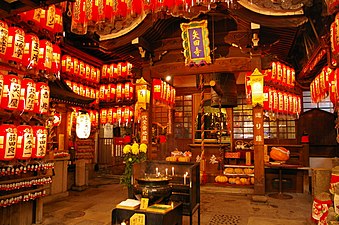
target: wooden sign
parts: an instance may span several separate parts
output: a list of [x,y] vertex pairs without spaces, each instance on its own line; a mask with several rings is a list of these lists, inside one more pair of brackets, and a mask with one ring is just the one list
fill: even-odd
[[254,107],[253,110],[253,119],[254,129],[253,131],[254,137],[253,141],[254,145],[264,145],[264,135],[263,118],[262,107]]
[[149,128],[149,117],[148,112],[141,112],[141,117],[140,115],[141,121],[140,119],[141,125],[140,142],[143,143],[148,144]]

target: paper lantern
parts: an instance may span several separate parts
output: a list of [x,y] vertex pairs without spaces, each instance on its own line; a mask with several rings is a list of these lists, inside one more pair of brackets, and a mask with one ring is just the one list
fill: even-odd
[[10,27],[8,30],[8,40],[6,52],[5,57],[5,59],[9,61],[13,61],[17,63],[21,63],[24,51],[25,39],[25,33],[21,28],[15,27]]
[[62,10],[60,8],[56,7],[55,10],[55,17],[54,26],[54,30],[53,32],[57,34],[63,32],[63,19]]
[[20,160],[26,160],[31,158],[33,145],[34,141],[33,132],[32,127],[27,125],[19,125],[21,126],[17,126],[17,144],[15,158],[19,159]]
[[333,70],[332,71],[329,75],[329,93],[330,99],[333,104],[336,104],[337,99],[336,94],[336,86],[337,86],[336,84],[337,78],[336,79],[337,74],[337,69]]
[[117,119],[117,108],[112,108],[112,123],[115,124],[118,122]]
[[287,82],[287,66],[283,64],[282,65],[282,77],[281,84],[284,86],[286,86]]
[[159,100],[161,99],[162,83],[161,79],[153,79],[152,83],[153,89],[153,99],[155,100]]
[[279,102],[278,91],[273,89],[272,88],[273,102],[273,110],[274,112],[278,112],[279,106]]
[[107,122],[107,109],[102,108],[100,111],[100,124],[105,125]]
[[72,32],[79,35],[83,35],[87,33],[87,26],[88,22],[86,14],[86,0],[75,0],[73,3],[72,19],[71,24],[71,32]]
[[37,82],[36,85],[36,95],[34,111],[36,113],[43,114],[47,114],[49,111],[50,91],[48,84],[42,82]]
[[123,79],[127,78],[128,68],[127,67],[127,63],[126,62],[122,62],[120,63],[119,62],[118,67],[119,65],[120,64],[121,71],[121,76]]
[[15,158],[16,151],[17,133],[17,129],[14,125],[8,124],[4,124],[0,125],[0,160],[2,160],[6,161],[11,160]]
[[78,117],[77,115],[76,124],[76,134],[78,138],[85,139],[89,137],[90,136],[91,128],[91,121],[88,113],[80,111]]
[[109,78],[108,75],[107,71],[108,69],[108,65],[106,64],[102,66],[101,75],[101,79],[103,80],[107,80]]
[[96,92],[96,99],[95,97],[96,101],[95,99],[95,104],[99,104],[100,100],[100,91],[99,90],[95,90]]
[[39,54],[39,38],[35,35],[31,34],[27,34],[25,35],[25,39],[24,52],[22,58],[22,65],[26,67],[32,68],[36,68],[38,66]]
[[132,95],[131,97],[130,94],[130,86],[133,85],[129,82],[126,82],[124,85],[124,90],[125,88],[124,93],[124,97],[125,101],[127,101],[131,100]]
[[268,86],[264,86],[263,92],[264,96],[263,107],[264,110],[270,110],[269,105],[270,96],[269,93],[269,88]]
[[117,107],[117,122],[119,125],[119,127],[122,122],[122,118],[123,120],[122,115],[122,107]]
[[[88,20],[96,22],[98,22],[101,17],[103,13],[103,12],[100,13],[102,14],[99,14],[99,8],[103,8],[103,0],[98,0],[94,1],[91,1],[91,4],[89,4],[90,6],[88,10]],[[100,10],[101,11],[103,11],[103,9]]]
[[68,55],[63,55],[61,60],[62,62],[62,72],[68,75],[71,75],[73,71],[72,72],[73,68],[73,64],[72,57]]
[[97,74],[97,69],[93,66],[91,66],[90,69],[90,81],[96,82],[97,80],[97,76],[96,78]]
[[289,98],[287,93],[285,92],[283,92],[283,97],[284,101],[283,106],[284,104],[283,109],[283,113],[286,113],[286,115],[289,111]]
[[292,67],[291,69],[291,86],[294,87],[295,85],[295,71]]
[[59,46],[55,44],[53,44],[53,52],[52,65],[51,72],[56,74],[60,72],[61,68],[61,50]]
[[47,72],[51,72],[52,67],[53,53],[53,46],[51,42],[47,40],[40,40],[39,49],[40,47],[39,54],[38,69],[41,70],[43,70]]
[[0,59],[3,59],[5,56],[8,42],[8,38],[9,30],[8,26],[6,22],[0,20]]
[[113,78],[116,79],[121,78],[122,67],[121,63],[117,63],[119,64],[114,64],[113,73]]
[[65,80],[65,82],[70,89],[72,89],[72,82],[69,80]]
[[330,32],[331,50],[334,55],[335,55],[339,53],[339,44],[338,40],[339,36],[338,30],[339,26],[339,22],[338,13],[335,17],[335,18],[330,27]]
[[164,102],[166,97],[166,93],[167,87],[166,89],[167,85],[166,82],[165,82],[161,80],[162,88],[160,100],[163,104]]
[[101,100],[105,100],[105,89],[106,89],[105,85],[100,85],[99,99]]
[[90,81],[91,75],[91,66],[89,64],[85,64],[85,79],[88,81]]
[[84,96],[85,96],[85,91],[84,84],[83,86],[80,82],[80,84],[77,84],[79,91],[79,95]]
[[72,69],[71,75],[77,77],[79,76],[80,70],[80,66],[79,61],[76,57],[72,57],[73,71]]
[[36,159],[43,158],[45,157],[47,149],[47,138],[48,134],[47,129],[43,126],[33,126],[32,129],[33,129],[34,139],[34,143],[32,151],[32,158]]
[[107,71],[107,76],[110,81],[114,81],[112,80],[117,78],[117,76],[114,76],[114,72],[115,64],[110,64],[109,66],[108,64]]
[[278,112],[283,113],[284,111],[284,99],[283,92],[279,91],[277,91],[278,95]]
[[124,84],[120,83],[118,83],[116,89],[116,102],[120,102],[124,100],[123,97],[124,99]]
[[86,66],[84,62],[80,60],[79,61],[79,76],[80,78],[84,78],[85,80],[86,74]]
[[85,96],[88,98],[92,97],[91,96],[90,87],[86,86],[84,87],[85,91]]
[[286,86],[290,88],[291,86],[292,88],[291,81],[291,68],[287,66],[286,67]]
[[46,10],[42,10],[41,18],[40,19],[40,23],[43,29],[45,29],[51,32],[54,32],[55,17],[55,13],[56,9],[55,10],[55,5],[52,4],[51,6],[50,4]]
[[264,86],[263,82],[264,82],[263,74],[256,68],[253,72],[250,77],[250,81],[252,97],[252,104],[253,106],[260,105],[262,106],[264,101],[264,97],[263,90]]
[[4,79],[5,75],[3,75],[0,71],[0,109],[1,107],[2,100],[4,93],[3,95],[4,89]]
[[36,94],[36,86],[35,82],[31,79],[27,78],[23,78],[22,80],[21,87],[21,91],[19,104],[18,109],[19,111],[32,112],[34,109],[34,105]]
[[20,99],[21,89],[21,80],[22,79],[17,76],[11,75],[6,75],[8,76],[4,76],[4,82],[3,95],[1,101],[1,108],[10,110],[14,110],[18,109]]
[[277,67],[277,62],[272,62],[271,67],[272,65],[271,74],[271,80],[272,82],[276,82],[277,78],[277,72],[278,74]]
[[40,22],[41,15],[42,11],[42,8],[38,8],[36,9],[30,10],[19,14],[21,18],[22,21],[29,22],[29,23],[34,25],[39,26]]
[[104,7],[104,11],[105,19],[109,21],[111,21],[113,17],[115,14],[114,8],[116,7],[115,2],[116,1],[110,0],[104,0],[103,2]]
[[130,77],[133,75],[132,72],[133,66],[134,65],[128,62],[127,63],[127,76]]
[[79,95],[80,95],[80,87],[78,83],[74,82],[72,82],[72,88],[73,92]]
[[113,108],[109,108],[107,111],[107,123],[112,124],[113,122]]
[[90,98],[95,99],[96,97],[96,92],[95,94],[96,90],[94,88],[90,88]]
[[293,102],[294,100],[293,95],[289,93],[288,96],[288,103],[289,101],[288,106],[288,113],[293,115],[294,113],[294,107],[293,109],[294,105]]
[[109,87],[111,89],[109,90],[110,96],[110,100],[111,102],[115,102],[116,100],[116,91],[117,85],[113,83],[111,83]]
[[97,78],[95,82],[98,83],[100,82],[101,76],[101,72],[99,68],[96,68],[96,78]]

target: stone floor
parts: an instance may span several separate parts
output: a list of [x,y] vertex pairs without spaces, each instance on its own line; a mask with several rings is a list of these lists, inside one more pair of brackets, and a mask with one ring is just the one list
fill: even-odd
[[[201,186],[201,225],[305,225],[312,224],[308,221],[311,215],[311,210],[312,196],[305,194],[291,194],[294,198],[286,200],[281,200],[268,197],[266,202],[254,201],[252,199],[251,189],[247,190],[232,188],[208,186]],[[115,205],[126,199],[127,193],[127,189],[121,185],[112,183],[107,179],[97,178],[90,181],[90,185],[85,191],[79,192],[71,191],[69,197],[52,202],[44,204],[43,225],[107,225],[111,224],[111,212]],[[184,225],[190,224],[188,218],[184,216],[183,221]],[[193,224],[197,224],[197,212],[193,218]]]

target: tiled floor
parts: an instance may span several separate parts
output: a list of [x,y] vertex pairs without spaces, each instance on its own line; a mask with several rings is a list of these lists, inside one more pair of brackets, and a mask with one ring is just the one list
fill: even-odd
[[[312,199],[310,195],[304,194],[292,194],[294,199],[282,200],[275,199],[268,197],[266,202],[256,202],[252,201],[252,195],[248,192],[241,190],[231,193],[229,188],[221,187],[201,186],[201,225],[302,225],[306,224],[311,215],[311,207]],[[70,192],[70,196],[61,200],[44,204],[44,214],[43,225],[107,225],[111,224],[111,212],[116,204],[127,198],[127,189],[119,184],[112,184],[109,180],[101,179],[91,180],[89,188],[82,192]],[[197,212],[193,218],[193,224],[197,224]],[[183,224],[187,225],[189,220],[186,216],[183,220]]]

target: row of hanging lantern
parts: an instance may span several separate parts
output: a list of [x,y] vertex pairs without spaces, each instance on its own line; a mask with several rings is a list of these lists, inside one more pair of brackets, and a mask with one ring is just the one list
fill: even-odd
[[154,104],[165,105],[173,106],[174,105],[176,92],[175,88],[168,83],[160,79],[154,79],[152,80],[153,92],[153,98]]
[[75,57],[71,57],[70,55],[63,55],[61,59],[61,65],[62,63],[61,69],[62,73],[66,75],[66,76],[79,78],[84,80],[85,81],[93,82],[98,83],[100,82],[100,69],[93,66],[82,61]]
[[41,82],[35,82],[29,78],[21,78],[17,76],[13,75],[4,75],[0,74],[0,108],[7,110],[17,110],[23,112],[34,112],[40,114],[47,114],[49,110],[49,106],[50,90],[48,84]]
[[267,111],[276,113],[292,115],[299,115],[301,111],[301,97],[295,94],[284,91],[281,91],[274,88],[268,86],[264,86],[264,96],[263,109]]
[[124,107],[104,108],[100,109],[100,123],[101,125],[110,124],[115,124],[120,127],[121,126],[129,126],[134,120],[134,111],[132,107],[130,106],[122,106]]
[[148,1],[140,0],[124,1],[102,0],[95,1],[85,0],[75,0],[72,5],[72,12],[71,31],[76,34],[83,35],[87,33],[88,23],[92,21],[95,23],[100,22],[111,22],[116,17],[126,17],[131,14],[136,14],[138,15],[143,14],[152,13],[163,10],[169,13],[173,13],[176,11],[181,11],[190,12],[191,8],[197,5],[203,5],[210,9],[210,4],[217,2],[225,2],[227,8],[236,8],[236,4],[237,0],[208,1],[194,0],[177,1],[169,0],[152,0]]
[[132,69],[133,65],[131,63],[127,62],[119,62],[121,63],[113,64],[109,64],[111,65],[106,64],[102,66],[101,75],[101,82],[110,81],[121,79],[126,79],[132,77]]
[[46,30],[55,34],[59,34],[63,33],[63,14],[62,16],[63,11],[61,8],[54,5],[49,5],[47,9],[41,8],[39,8],[27,11],[19,14],[21,20],[32,24],[42,30]]
[[104,84],[100,85],[99,98],[100,101],[111,102],[119,102],[130,101],[134,99],[134,95],[135,85],[131,82],[127,82],[125,83],[120,83],[114,84],[116,83]]
[[26,34],[21,28],[13,26],[9,27],[4,21],[0,21],[0,60],[4,61],[13,62],[20,64],[28,68],[38,69],[45,71],[49,73],[58,73],[60,70],[60,63],[61,51],[59,45],[53,44],[47,40],[41,40],[34,34]]
[[45,156],[47,148],[47,129],[43,126],[37,126],[21,125],[17,126],[10,124],[2,124],[0,127],[0,160],[7,161],[15,159],[22,160],[37,159],[42,158]]
[[81,83],[73,82],[69,80],[65,80],[65,83],[71,88],[73,92],[79,95],[90,98],[96,99],[97,100],[93,102],[96,104],[99,104],[99,90],[96,89],[82,84]]
[[[295,84],[295,72],[294,68],[292,68],[278,61],[276,62],[272,62],[271,64],[272,68],[267,70],[263,71],[264,76],[264,80],[267,82],[272,82],[275,84],[281,85],[281,86],[289,88],[293,88]],[[248,73],[247,76],[250,76],[251,73]]]
[[[86,110],[89,115],[90,121],[92,127],[97,127],[99,123],[99,112],[96,110]],[[84,111],[84,109],[77,107],[73,107],[73,110],[71,118],[72,121],[70,122],[74,125],[76,125],[77,118],[80,114],[81,111]]]

